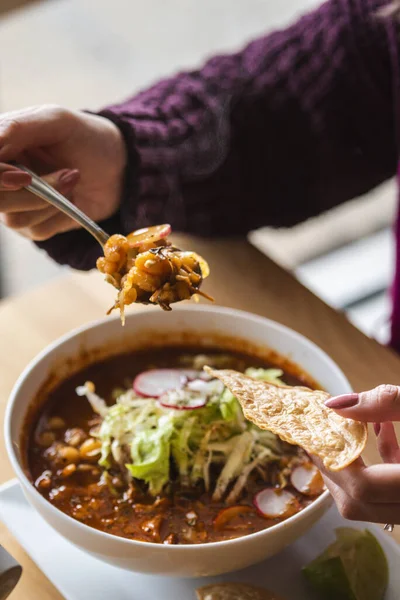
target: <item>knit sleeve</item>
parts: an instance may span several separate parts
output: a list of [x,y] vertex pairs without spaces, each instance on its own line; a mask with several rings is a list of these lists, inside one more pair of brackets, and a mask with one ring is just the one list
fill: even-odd
[[396,145],[393,91],[393,66],[388,35],[389,23],[378,16],[376,11],[386,4],[383,0],[330,0],[289,27],[256,40],[237,53],[212,57],[201,69],[182,73],[162,81],[122,103],[108,107],[99,113],[110,119],[120,128],[128,146],[137,158],[128,167],[125,191],[118,219],[125,231],[160,222],[168,222],[177,230],[202,235],[241,235],[262,225],[290,226],[368,191],[392,175],[396,167]]

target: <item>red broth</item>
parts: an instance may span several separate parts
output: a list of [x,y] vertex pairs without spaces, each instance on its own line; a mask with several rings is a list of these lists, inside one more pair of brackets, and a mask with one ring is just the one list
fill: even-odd
[[[182,356],[186,357],[186,367],[197,354],[222,354],[228,357],[225,367],[243,371],[248,367],[277,367],[256,357],[229,351],[188,347],[166,347],[127,353],[107,359],[85,368],[64,381],[45,398],[38,398],[41,407],[31,424],[27,448],[28,470],[37,489],[49,502],[71,517],[87,525],[114,535],[137,540],[168,544],[184,544],[214,542],[234,538],[268,528],[283,519],[266,518],[259,514],[253,504],[254,495],[268,485],[279,486],[279,475],[293,458],[306,462],[305,454],[298,447],[285,445],[287,452],[280,463],[271,463],[264,471],[254,471],[236,505],[237,509],[228,513],[222,513],[227,507],[224,501],[213,503],[210,493],[206,492],[203,485],[183,489],[173,476],[166,490],[156,498],[150,496],[144,483],[136,480],[126,483],[118,467],[112,467],[104,476],[104,469],[98,465],[98,441],[91,437],[90,431],[99,420],[86,399],[78,396],[74,390],[88,380],[95,383],[97,393],[110,404],[114,402],[111,392],[116,388],[128,388],[136,374],[151,368],[176,368],[182,366]],[[315,387],[314,382],[303,373],[284,371],[283,380],[290,385],[304,385]],[[303,496],[287,484],[286,488],[297,497],[297,511],[311,503],[315,497]],[[211,473],[211,479],[217,479],[218,471]]]

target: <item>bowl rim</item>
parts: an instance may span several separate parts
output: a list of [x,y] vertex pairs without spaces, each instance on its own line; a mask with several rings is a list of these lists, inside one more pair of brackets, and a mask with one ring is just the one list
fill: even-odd
[[[256,532],[232,539],[196,544],[186,544],[166,545],[153,542],[141,541],[111,534],[80,522],[56,507],[43,497],[28,478],[16,455],[11,433],[14,405],[25,381],[33,370],[37,368],[45,358],[71,339],[105,324],[120,320],[118,316],[100,318],[73,329],[56,339],[40,351],[27,365],[17,379],[12,389],[7,402],[4,421],[4,435],[6,451],[12,467],[20,483],[28,489],[33,494],[44,510],[57,517],[76,529],[82,535],[98,536],[106,542],[118,543],[130,548],[137,546],[141,548],[145,547],[158,552],[178,552],[184,549],[196,549],[201,552],[205,552],[214,548],[221,549],[227,546],[239,545],[246,540],[255,540],[267,536],[272,532],[278,533],[294,524],[306,520],[309,514],[321,508],[331,500],[331,493],[327,489],[306,507],[299,512],[281,522]],[[351,390],[350,384],[345,374],[329,355],[316,344],[298,332],[285,325],[265,317],[242,310],[216,305],[212,306],[202,305],[181,305],[173,310],[192,313],[205,312],[216,314],[221,314],[235,318],[251,321],[255,324],[266,325],[276,332],[283,332],[293,338],[312,351],[316,351],[330,368],[343,382]],[[145,314],[153,311],[148,308],[137,310],[126,317],[127,324]]]

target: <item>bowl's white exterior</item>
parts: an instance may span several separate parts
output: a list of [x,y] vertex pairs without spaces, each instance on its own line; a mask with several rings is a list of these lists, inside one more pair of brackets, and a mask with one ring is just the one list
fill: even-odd
[[324,492],[318,499],[298,514],[271,528],[233,540],[201,545],[167,546],[124,539],[94,529],[82,524],[61,512],[42,497],[28,480],[21,465],[19,449],[19,438],[27,408],[46,379],[53,364],[63,358],[77,356],[83,347],[89,350],[103,346],[108,341],[121,344],[134,333],[140,338],[140,331],[164,332],[182,330],[197,333],[213,333],[238,337],[256,344],[268,346],[300,365],[333,395],[351,391],[349,383],[340,369],[323,351],[302,336],[279,324],[244,312],[224,308],[187,305],[174,310],[169,314],[152,310],[132,313],[127,319],[125,328],[121,327],[119,320],[109,318],[96,322],[65,336],[51,345],[29,364],[18,380],[12,392],[7,409],[5,423],[5,440],[10,460],[28,500],[51,526],[72,543],[93,555],[111,564],[137,572],[184,577],[214,575],[243,568],[275,554],[302,535],[324,514],[331,502],[328,492]]

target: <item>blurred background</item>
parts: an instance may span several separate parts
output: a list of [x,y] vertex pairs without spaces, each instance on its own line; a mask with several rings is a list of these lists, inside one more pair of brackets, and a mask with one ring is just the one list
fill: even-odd
[[[57,103],[73,108],[97,108],[130,95],[161,77],[180,69],[195,66],[213,52],[234,50],[255,36],[286,24],[318,3],[314,0],[168,0],[31,0],[0,0],[0,112],[46,102]],[[264,228],[251,234],[251,241],[280,264],[294,271],[299,279],[332,306],[345,312],[353,323],[369,335],[385,343],[388,335],[389,302],[387,289],[392,277],[394,262],[392,229],[396,208],[396,189],[392,180],[370,194],[288,231]],[[24,239],[0,226],[0,293],[4,297],[23,292],[65,272]]]

